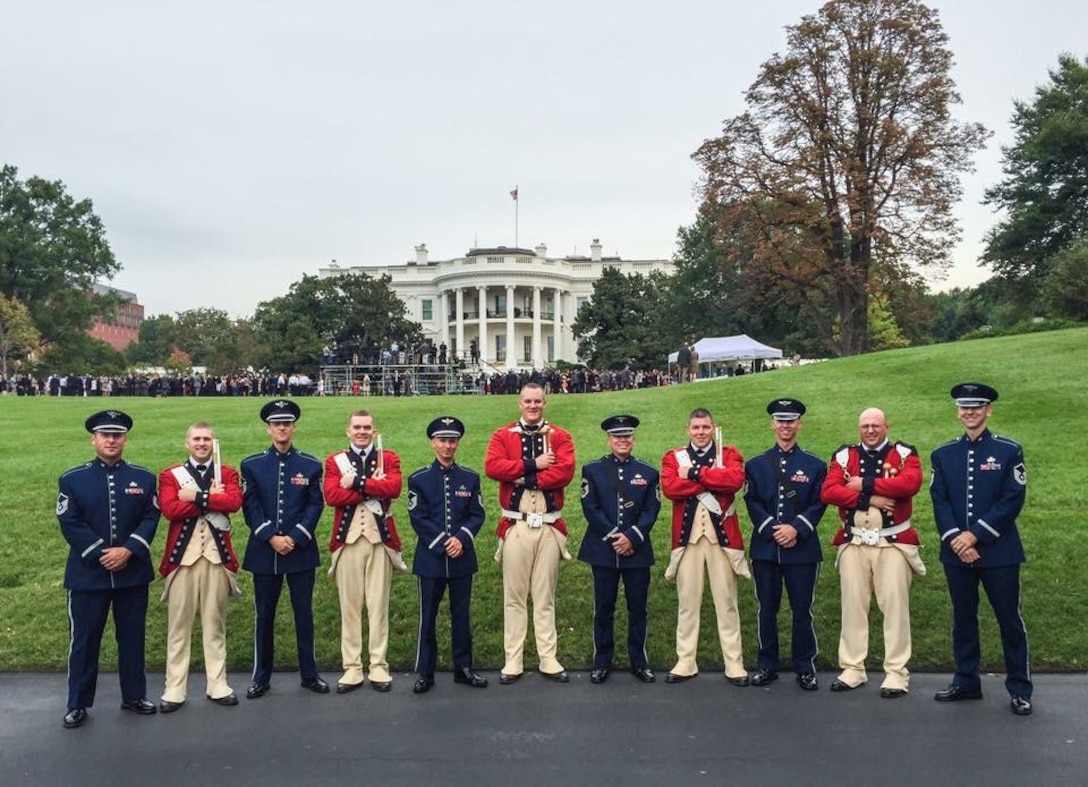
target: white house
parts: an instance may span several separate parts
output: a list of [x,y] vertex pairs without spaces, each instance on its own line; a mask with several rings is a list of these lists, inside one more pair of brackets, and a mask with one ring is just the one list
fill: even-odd
[[406,303],[410,318],[420,323],[424,333],[436,347],[445,343],[452,358],[470,359],[474,341],[481,361],[507,368],[543,368],[557,360],[576,361],[577,348],[571,327],[580,306],[592,297],[595,282],[606,268],[617,268],[622,274],[660,272],[671,275],[675,270],[672,260],[631,260],[602,256],[602,244],[595,238],[590,246],[591,256],[548,257],[545,244],[531,249],[508,247],[470,249],[465,256],[446,260],[430,260],[425,243],[416,247],[416,260],[397,265],[344,267],[334,263],[318,270],[321,278],[361,272],[373,277],[389,274],[393,291]]

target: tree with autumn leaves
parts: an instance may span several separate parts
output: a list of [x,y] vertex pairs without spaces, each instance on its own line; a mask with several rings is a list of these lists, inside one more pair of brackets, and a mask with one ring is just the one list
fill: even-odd
[[[830,316],[813,328],[834,339],[834,351],[844,356],[870,349],[869,297],[888,294],[895,286],[924,272],[942,273],[950,263],[949,253],[959,233],[950,209],[961,195],[960,174],[971,170],[971,155],[982,147],[989,133],[980,124],[955,122],[950,109],[961,101],[950,74],[953,58],[936,11],[914,0],[834,0],[787,29],[787,48],[765,62],[745,96],[748,111],[725,121],[721,136],[705,141],[693,156],[703,171],[702,210],[741,235],[742,242],[730,244],[765,281],[807,294],[806,299],[828,304]],[[737,264],[726,255],[723,265]]]

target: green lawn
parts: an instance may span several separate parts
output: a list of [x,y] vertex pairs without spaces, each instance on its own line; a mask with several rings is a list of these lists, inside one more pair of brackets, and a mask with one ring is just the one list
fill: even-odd
[[[1036,669],[1085,669],[1088,631],[1082,624],[1088,597],[1080,566],[1088,565],[1088,540],[1085,536],[1086,484],[1079,467],[1079,435],[1063,420],[1084,408],[1088,386],[1088,328],[903,350],[658,390],[550,398],[548,417],[573,432],[580,462],[597,457],[606,450],[598,424],[606,415],[625,410],[642,418],[635,453],[656,464],[667,449],[684,443],[686,415],[694,406],[707,406],[724,427],[726,436],[747,458],[769,447],[772,438],[764,408],[771,397],[800,397],[809,407],[800,443],[827,458],[839,444],[856,440],[856,419],[863,408],[876,405],[887,411],[893,437],[917,445],[927,466],[930,450],[960,433],[948,390],[955,382],[977,378],[1001,391],[991,428],[1024,444],[1029,475],[1028,502],[1020,524],[1029,560],[1023,572],[1024,608]],[[26,398],[0,398],[0,420],[10,441],[0,460],[2,528],[0,543],[0,670],[64,670],[68,642],[62,573],[67,549],[53,515],[58,474],[92,457],[83,419],[106,404],[103,400]],[[458,459],[479,471],[490,431],[516,416],[515,398],[462,396],[403,399],[305,399],[296,445],[320,458],[347,444],[342,430],[350,410],[368,404],[389,448],[400,453],[406,474],[431,460],[424,425],[437,414],[454,413],[468,425]],[[184,429],[196,419],[215,424],[229,465],[269,444],[257,414],[262,399],[114,399],[109,401],[135,418],[125,457],[156,471],[183,458]],[[916,498],[915,520],[923,537],[930,574],[916,582],[913,595],[914,669],[950,669],[950,612],[927,492]],[[489,519],[478,545],[481,561],[474,597],[475,657],[480,668],[495,669],[502,665],[500,568],[493,562],[496,485],[484,480]],[[585,668],[591,660],[592,587],[588,567],[574,561],[561,569],[557,607],[561,659],[568,668]],[[662,577],[669,547],[666,507],[653,533],[658,560],[650,593],[650,654],[653,665],[667,669],[674,662],[675,591]],[[417,608],[414,577],[396,575],[391,606],[390,662],[396,670],[411,669],[416,646]],[[823,667],[835,665],[839,624],[837,575],[826,546],[815,611]],[[339,613],[334,586],[321,569],[316,596],[317,654],[324,670],[334,678],[339,667]],[[240,580],[247,597],[231,602],[228,627],[229,665],[233,671],[251,668],[251,578],[243,572]],[[148,666],[161,670],[165,651],[165,608],[157,602],[162,582],[154,583],[149,617]],[[746,660],[755,660],[755,602],[751,583],[740,585]],[[721,668],[709,599],[705,603],[700,657],[705,669]],[[278,661],[286,669],[295,661],[287,596],[278,623]],[[996,628],[988,612],[981,617],[986,668],[1003,671]],[[575,493],[569,495],[567,513],[575,552],[585,527]],[[414,544],[403,498],[394,507],[410,563]],[[878,666],[882,643],[874,603],[872,649]],[[241,555],[247,533],[240,516],[235,519],[236,547]],[[317,536],[325,551],[332,517],[327,512]],[[826,545],[835,525],[830,512],[820,527]],[[107,636],[103,659],[112,666],[116,654]],[[156,563],[166,534],[164,522],[155,543]],[[533,665],[531,634],[526,665]]]

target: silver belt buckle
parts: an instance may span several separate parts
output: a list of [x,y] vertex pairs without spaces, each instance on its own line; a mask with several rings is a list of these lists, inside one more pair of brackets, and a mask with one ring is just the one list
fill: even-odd
[[541,513],[527,513],[525,516],[528,527],[534,529],[541,528],[544,524],[544,515]]
[[880,531],[876,529],[862,528],[860,530],[861,541],[864,545],[875,546],[879,545],[880,537]]

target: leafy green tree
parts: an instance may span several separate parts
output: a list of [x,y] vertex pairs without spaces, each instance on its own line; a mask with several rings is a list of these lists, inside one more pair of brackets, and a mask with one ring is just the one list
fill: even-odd
[[174,346],[187,354],[193,365],[208,366],[219,347],[232,343],[235,339],[235,323],[224,310],[209,308],[197,308],[176,313],[174,320]]
[[164,366],[177,343],[176,326],[173,316],[167,315],[156,315],[144,319],[139,328],[139,340],[128,345],[124,352],[127,361],[133,366]]
[[1044,303],[1048,308],[1048,315],[1080,321],[1088,321],[1088,235],[1068,244],[1054,256],[1050,272],[1044,285],[1042,294]]
[[228,375],[243,373],[251,369],[259,369],[268,355],[268,348],[263,344],[251,319],[239,319],[232,325],[231,340],[217,343],[205,365],[211,374]]
[[39,346],[40,337],[27,308],[23,303],[0,293],[0,376],[7,378],[9,374],[9,360],[14,361],[24,358]]
[[910,346],[910,342],[903,335],[897,323],[889,303],[889,298],[881,293],[874,293],[869,296],[869,311],[868,320],[870,336],[870,349],[874,351],[897,349]]
[[[834,311],[805,280],[798,280],[795,270],[778,275],[761,258],[759,250],[764,241],[760,236],[760,225],[743,205],[723,208],[704,202],[694,224],[678,230],[678,249],[674,259],[676,271],[666,284],[666,304],[660,321],[662,334],[670,340],[672,349],[704,337],[746,333],[766,343],[790,347],[808,355],[826,355],[830,349],[824,340],[834,319]],[[826,330],[813,330],[821,324]]]
[[83,333],[77,333],[66,337],[50,346],[41,358],[33,365],[36,373],[45,375],[53,373],[70,373],[98,375],[122,375],[127,367],[125,357],[106,342],[91,337]]
[[1001,276],[1017,283],[1011,294],[1021,301],[1032,301],[1039,296],[1056,255],[1079,238],[1088,237],[1088,58],[1081,62],[1069,54],[1060,56],[1058,67],[1049,71],[1049,82],[1037,88],[1033,101],[1015,101],[1012,122],[1015,134],[1013,145],[1003,148],[1004,179],[986,192],[986,202],[1003,210],[1006,216],[988,233],[983,261]]
[[[951,77],[952,55],[936,12],[916,0],[831,0],[816,13],[787,28],[787,50],[768,59],[745,95],[748,111],[725,121],[722,136],[706,141],[693,156],[704,171],[703,200],[723,210],[744,210],[759,265],[832,306],[840,329],[835,351],[846,356],[868,349],[868,298],[875,270],[945,269],[958,230],[950,209],[961,193],[959,174],[971,168],[971,155],[982,146],[988,134],[981,125],[954,123],[949,108],[960,101]],[[831,324],[824,324],[824,336],[831,335]]]
[[595,284],[592,298],[580,308],[572,327],[578,343],[580,357],[596,368],[620,369],[627,365],[636,370],[648,370],[665,366],[668,353],[675,349],[674,342],[661,331],[661,322],[668,309],[665,295],[667,278],[660,273],[624,275],[614,268],[606,268]]
[[378,347],[396,341],[403,346],[419,340],[422,334],[420,325],[408,319],[406,306],[394,292],[388,274],[376,279],[365,274],[352,273],[330,278],[321,278],[307,275],[292,285],[288,294],[258,305],[253,321],[260,340],[268,349],[262,365],[269,369],[305,371],[314,375],[322,363],[324,349]]
[[89,199],[76,201],[67,192],[63,183],[34,177],[20,181],[16,167],[5,165],[0,170],[0,293],[26,304],[43,343],[55,343],[68,339],[90,327],[93,316],[111,316],[116,306],[116,298],[94,298],[90,293],[96,281],[111,278],[120,268],[107,243],[104,228]]

